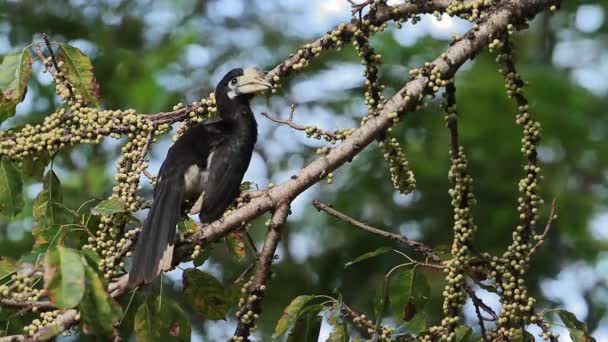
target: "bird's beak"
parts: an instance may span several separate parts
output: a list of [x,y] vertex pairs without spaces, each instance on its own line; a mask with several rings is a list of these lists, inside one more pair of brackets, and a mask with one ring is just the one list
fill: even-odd
[[255,68],[245,68],[242,76],[238,77],[238,88],[237,92],[241,94],[251,94],[262,91],[267,90],[272,88],[272,85],[265,79],[264,74],[261,69]]

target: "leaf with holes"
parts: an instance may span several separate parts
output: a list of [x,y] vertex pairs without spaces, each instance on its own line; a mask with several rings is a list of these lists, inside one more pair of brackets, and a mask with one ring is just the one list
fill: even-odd
[[292,302],[285,308],[281,317],[277,323],[274,334],[273,333],[273,338],[276,339],[284,335],[293,328],[302,310],[306,307],[309,302],[315,298],[315,296],[307,295],[301,295],[292,300]]
[[200,270],[191,268],[187,270],[183,273],[183,284],[184,292],[195,311],[199,314],[204,316],[204,318],[212,320],[225,320],[227,312],[229,308],[229,300],[225,290],[221,282],[211,275]]
[[91,213],[95,215],[105,215],[107,216],[115,214],[115,213],[124,212],[126,207],[124,202],[117,198],[112,198],[103,201],[96,205],[95,207],[91,208]]
[[238,261],[244,261],[246,255],[246,251],[244,239],[243,232],[237,231],[226,236],[226,242],[229,250],[234,257]]
[[44,266],[44,283],[47,294],[53,303],[58,307],[64,309],[72,308],[79,304],[84,294],[85,286],[85,281],[84,268],[80,254],[76,250],[60,246],[47,251]]
[[4,97],[0,91],[0,123],[8,118],[12,117],[15,113],[17,103],[13,102],[10,100]]
[[135,341],[142,342],[171,341],[182,341],[186,342],[191,340],[191,328],[190,323],[185,313],[179,305],[164,296],[161,301],[154,297],[149,297],[139,307],[136,312],[134,320]]
[[24,49],[12,52],[6,55],[0,65],[0,122],[13,115],[15,106],[24,99],[27,89],[27,83],[31,75],[32,69],[32,59],[30,50],[26,48]]
[[22,179],[20,174],[8,157],[3,157],[0,161],[0,213],[12,217],[16,216],[22,209],[24,205],[22,191]]
[[79,307],[82,317],[82,321],[90,332],[96,334],[107,336],[112,333],[115,324],[120,320],[122,313],[122,309],[119,304],[114,301],[109,295],[106,289],[107,287],[102,274],[97,271],[90,265],[84,265],[86,287],[84,295]]
[[392,251],[392,247],[386,247],[386,246],[377,249],[371,252],[370,252],[363,254],[351,261],[346,263],[344,267],[346,268],[356,263],[375,257],[389,252]]
[[83,53],[80,49],[66,44],[59,44],[59,59],[64,62],[63,69],[65,70],[67,78],[73,89],[75,95],[80,95],[86,103],[97,108],[100,99],[98,83],[94,76],[92,64],[88,56]]

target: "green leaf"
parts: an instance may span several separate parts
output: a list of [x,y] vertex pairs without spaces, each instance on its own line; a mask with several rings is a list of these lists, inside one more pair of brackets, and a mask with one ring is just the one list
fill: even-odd
[[252,182],[248,181],[244,181],[246,182],[241,183],[240,187],[240,191],[247,191],[252,189]]
[[197,231],[201,228],[200,227],[194,220],[189,217],[186,217],[183,221],[179,223],[178,228],[179,226],[180,231],[186,232],[190,232],[192,233]]
[[425,312],[420,312],[413,317],[410,321],[406,322],[394,331],[391,336],[395,337],[401,335],[412,334],[417,335],[423,332],[426,328],[427,316]]
[[124,202],[117,198],[112,198],[103,201],[96,205],[95,207],[91,208],[91,213],[95,215],[105,215],[107,216],[115,214],[115,213],[124,212],[126,207]]
[[301,311],[292,330],[287,338],[287,342],[317,342],[321,326],[322,318],[319,314],[323,309],[323,305],[319,304],[310,305]]
[[221,282],[211,275],[197,269],[192,268],[187,270],[183,274],[183,284],[184,292],[195,311],[199,314],[203,315],[205,319],[216,320],[225,320],[227,312],[229,308],[229,300],[226,292]]
[[42,231],[54,225],[59,225],[66,222],[65,215],[66,211],[62,204],[63,202],[63,196],[60,182],[55,173],[51,170],[49,170],[44,178],[43,189],[36,198],[33,204],[33,217],[35,224],[33,231],[34,235],[38,235]]
[[471,328],[465,325],[461,325],[457,327],[456,326],[455,333],[456,337],[455,342],[462,342],[467,341],[470,336],[472,335],[473,331]]
[[12,217],[16,216],[22,209],[24,204],[22,193],[22,179],[20,174],[8,157],[2,157],[0,161],[0,213]]
[[301,295],[292,300],[292,302],[285,308],[281,317],[277,323],[274,334],[273,335],[273,339],[276,339],[282,336],[294,327],[300,313],[306,306],[309,302],[315,298],[315,296],[307,295]]
[[[528,332],[526,331],[522,331],[521,329],[516,331],[515,332],[511,337],[508,342],[534,342],[535,340],[534,336]],[[459,341],[463,341],[465,340],[461,340]]]
[[430,287],[424,275],[416,270],[416,268],[408,268],[410,269],[401,268],[392,274],[390,282],[390,295],[393,311],[398,312],[403,320],[408,321],[414,317],[422,308],[427,301],[430,295]]
[[79,307],[82,317],[82,321],[85,325],[85,333],[89,330],[95,334],[108,335],[113,331],[114,324],[120,320],[122,314],[122,310],[119,304],[114,301],[109,295],[106,289],[106,285],[103,276],[92,267],[86,264],[84,267],[85,272],[86,286],[84,295]]
[[568,329],[571,337],[574,342],[584,342],[595,341],[595,339],[589,335],[587,327],[585,323],[579,321],[574,314],[568,311],[564,310],[559,310],[555,312],[557,313],[564,324]]
[[234,257],[238,261],[243,261],[246,256],[246,249],[242,231],[241,233],[237,231],[226,236],[226,242],[229,250]]
[[9,117],[13,116],[16,105],[24,99],[27,88],[27,83],[31,75],[32,69],[32,61],[30,49],[25,48],[21,50],[12,52],[6,55],[0,65],[0,122]]
[[376,321],[376,329],[378,329],[382,319],[383,318],[387,308],[389,300],[388,291],[388,285],[386,281],[384,281],[382,287],[378,288],[374,297],[373,306],[374,318]]
[[37,179],[41,178],[44,174],[44,170],[48,164],[52,157],[47,153],[42,152],[40,155],[33,157],[27,158],[23,160],[22,169],[23,167],[23,173],[29,176],[33,177]]
[[391,247],[386,246],[377,249],[374,251],[363,254],[351,261],[346,263],[344,267],[346,268],[356,263],[375,257],[389,252],[393,250],[392,249]]
[[16,110],[17,103],[14,102],[4,97],[0,91],[0,123],[8,118],[12,117],[15,114]]
[[164,296],[161,303],[156,297],[149,297],[146,301],[139,306],[135,315],[134,324],[135,337],[137,342],[176,341],[191,341],[191,329],[189,320],[179,305]]
[[335,325],[326,342],[347,342],[350,340],[346,324],[344,321],[340,321],[337,325]]
[[98,265],[100,258],[99,254],[94,250],[90,249],[86,248],[88,249],[82,249],[81,253],[85,258],[85,259],[89,265]]
[[14,260],[8,257],[0,256],[0,280],[1,280],[15,271],[17,267],[17,262]]
[[80,49],[64,44],[59,44],[59,59],[64,62],[64,68],[69,82],[72,86],[75,95],[81,95],[85,102],[95,107],[99,106],[99,85],[93,74],[93,67],[89,57],[84,54]]
[[48,249],[53,248],[59,245],[63,245],[66,236],[68,232],[67,226],[63,225],[52,225],[44,229],[34,226],[32,232],[35,237],[35,244],[31,252],[42,253],[47,251]]
[[46,292],[53,303],[58,307],[64,309],[72,308],[79,304],[84,294],[85,286],[85,280],[83,263],[79,254],[76,250],[60,246],[57,246],[46,253],[44,268],[44,281]]

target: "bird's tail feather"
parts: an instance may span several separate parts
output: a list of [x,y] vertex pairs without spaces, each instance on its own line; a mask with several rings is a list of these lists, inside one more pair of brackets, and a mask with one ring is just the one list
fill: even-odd
[[132,261],[132,267],[129,277],[129,287],[134,287],[143,282],[148,283],[152,282],[162,271],[170,269],[177,224],[181,213],[181,206],[183,198],[183,187],[179,186],[171,185],[168,180],[163,180],[155,192],[155,197],[151,208],[137,241]]

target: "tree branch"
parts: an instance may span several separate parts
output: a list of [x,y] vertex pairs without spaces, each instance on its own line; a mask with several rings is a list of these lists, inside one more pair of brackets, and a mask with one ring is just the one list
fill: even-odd
[[261,311],[261,302],[265,294],[268,280],[271,274],[271,268],[277,247],[282,235],[283,226],[289,213],[289,204],[281,204],[272,216],[270,228],[268,232],[253,275],[250,283],[246,283],[247,290],[247,294],[239,303],[240,308],[236,315],[239,319],[239,323],[234,334],[233,340],[242,341],[249,341],[248,337],[255,326],[257,316]]
[[[257,197],[225,217],[212,223],[192,236],[192,242],[203,246],[225,236],[238,228],[243,223],[251,220],[287,201],[291,201],[301,193],[322,179],[323,176],[350,161],[364,148],[376,139],[392,125],[394,117],[392,113],[403,113],[415,109],[418,99],[426,95],[429,78],[428,72],[421,72],[411,80],[391,98],[387,100],[381,110],[334,148],[326,155],[319,158],[302,169],[289,180],[268,190],[264,196]],[[487,45],[491,36],[506,29],[507,25],[515,19],[523,20],[528,17],[532,17],[553,3],[542,0],[517,1],[511,0],[490,14],[485,21],[467,33],[430,64],[439,70],[444,79],[448,79],[468,60],[474,56]],[[277,73],[293,62],[292,57],[270,71],[269,76]]]
[[313,205],[317,210],[321,210],[339,219],[366,231],[373,234],[395,241],[403,245],[408,246],[424,255],[428,258],[437,263],[441,263],[442,259],[427,245],[419,241],[409,239],[404,235],[389,232],[370,226],[340,212],[328,205],[317,200],[313,200]]

